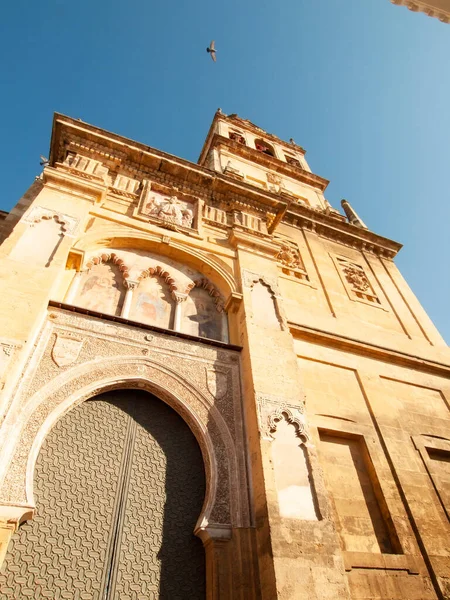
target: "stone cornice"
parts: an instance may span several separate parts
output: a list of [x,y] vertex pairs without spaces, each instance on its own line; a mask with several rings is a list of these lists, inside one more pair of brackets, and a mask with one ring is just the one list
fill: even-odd
[[59,169],[47,166],[43,172],[43,178],[44,184],[56,187],[58,189],[65,188],[78,193],[87,198],[93,200],[98,200],[102,197],[106,190],[105,183],[98,178],[88,177],[81,173],[75,173],[65,169]]
[[260,212],[262,216],[282,214],[281,221],[296,227],[309,229],[336,241],[390,258],[394,257],[401,247],[398,243],[345,222],[344,217],[335,211],[322,211],[302,205],[283,195],[260,189],[250,184],[216,172],[161,151],[62,115],[55,114],[52,135],[49,172],[53,176],[79,183],[87,188],[98,186],[98,193],[101,187],[97,182],[87,180],[81,184],[82,178],[62,168],[58,176],[52,174],[60,169],[51,168],[64,159],[64,148],[76,141],[88,155],[107,164],[122,163],[122,167],[134,172],[137,179],[155,176],[173,179],[175,185],[180,185],[185,188],[194,196],[201,197],[209,204],[214,205],[222,203],[231,208]]
[[392,259],[399,251],[403,245],[367,230],[317,210],[315,211],[302,205],[291,203],[288,208],[286,214],[282,221],[291,225],[312,231],[322,236],[346,245]]
[[325,346],[364,356],[392,364],[431,374],[450,378],[450,362],[448,364],[426,359],[416,355],[410,354],[349,337],[333,333],[292,322],[288,322],[289,328],[295,339],[301,339]]
[[218,147],[225,147],[232,150],[234,154],[240,157],[251,161],[278,173],[285,175],[295,180],[300,181],[318,189],[322,192],[324,192],[330,181],[300,167],[294,166],[279,159],[260,152],[253,148],[244,145],[216,133],[212,137],[209,148]]
[[437,18],[444,23],[450,23],[450,0],[447,1],[447,8],[437,7],[434,2],[425,2],[421,0],[390,0],[393,4],[397,5],[406,6],[410,10],[414,12],[422,12],[428,16]]

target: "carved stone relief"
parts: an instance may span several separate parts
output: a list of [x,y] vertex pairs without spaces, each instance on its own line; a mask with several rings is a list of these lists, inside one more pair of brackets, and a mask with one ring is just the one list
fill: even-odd
[[364,268],[360,265],[344,257],[338,256],[333,257],[347,291],[352,299],[365,301],[377,305],[381,304],[379,299],[369,280]]
[[58,367],[68,366],[74,363],[77,359],[81,351],[83,344],[83,339],[70,333],[64,334],[56,334],[56,339],[52,351],[52,358]]
[[20,395],[13,399],[14,405],[20,409],[10,416],[14,425],[14,432],[9,441],[10,457],[3,456],[3,468],[9,467],[0,495],[1,501],[32,504],[33,463],[43,439],[59,416],[82,401],[109,389],[139,388],[147,390],[174,408],[186,421],[196,435],[206,461],[209,494],[204,516],[205,523],[235,524],[242,527],[249,523],[249,510],[246,495],[247,481],[242,423],[238,353],[155,332],[150,334],[137,327],[121,324],[113,324],[92,317],[52,308],[34,353],[29,359],[20,388]]
[[276,173],[268,172],[266,175],[268,183],[268,187],[271,192],[276,193],[280,193],[283,189],[284,191],[284,184],[282,178],[278,175]]
[[284,241],[282,244],[280,249],[276,256],[276,259],[280,267],[283,274],[303,280],[309,281],[309,277],[307,273],[301,256],[297,246]]
[[3,378],[6,372],[10,362],[13,357],[14,353],[20,346],[10,340],[0,339],[0,392],[4,386],[4,382]]
[[139,213],[144,216],[158,220],[161,224],[169,229],[175,229],[179,227],[190,229],[194,228],[194,220],[196,212],[196,203],[178,197],[176,190],[168,190],[169,194],[156,188],[153,189],[151,182],[145,180],[140,203]]

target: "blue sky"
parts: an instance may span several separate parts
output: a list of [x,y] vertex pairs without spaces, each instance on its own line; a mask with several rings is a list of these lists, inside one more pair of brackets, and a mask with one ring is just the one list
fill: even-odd
[[[306,149],[312,171],[331,180],[326,197],[337,208],[342,197],[349,199],[371,230],[405,244],[396,263],[445,338],[450,341],[449,302],[450,213],[449,200],[450,80],[449,74],[450,26],[382,0],[279,0],[229,0],[225,3],[200,1],[82,0],[72,3],[64,0],[14,1],[1,8],[0,41],[2,64],[0,87],[1,125],[0,167],[2,178],[1,209],[10,210],[40,171],[39,155],[48,153],[53,111],[61,112],[196,162],[215,109],[236,113],[284,139],[292,138]],[[215,38],[219,57],[215,65],[204,51],[211,38]]]

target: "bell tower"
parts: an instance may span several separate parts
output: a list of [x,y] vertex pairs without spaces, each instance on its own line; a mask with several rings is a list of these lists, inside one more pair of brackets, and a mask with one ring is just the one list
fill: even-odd
[[227,116],[219,109],[216,113],[198,161],[200,165],[205,166],[216,172],[233,178],[246,184],[313,208],[324,210],[330,207],[323,193],[329,181],[312,173],[305,157],[305,150],[292,140],[288,143],[266,132],[249,121],[241,118],[235,114]]

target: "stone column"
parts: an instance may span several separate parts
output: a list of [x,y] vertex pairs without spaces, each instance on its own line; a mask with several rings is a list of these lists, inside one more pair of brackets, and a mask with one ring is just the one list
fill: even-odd
[[175,302],[175,311],[173,329],[179,332],[181,331],[182,317],[182,303],[185,302],[188,296],[185,294],[179,292],[173,291],[172,296]]
[[127,279],[125,282],[126,289],[127,289],[125,297],[122,308],[121,315],[122,318],[128,319],[131,307],[133,296],[134,289],[137,287],[139,282],[132,281]]
[[232,533],[230,526],[213,525],[201,529],[195,533],[201,538],[205,550],[206,560],[206,596],[207,600],[229,600],[235,597],[233,589],[232,574],[232,562],[230,554]]
[[72,304],[77,294],[81,281],[83,273],[80,271],[75,274],[69,287],[64,300],[65,304]]

